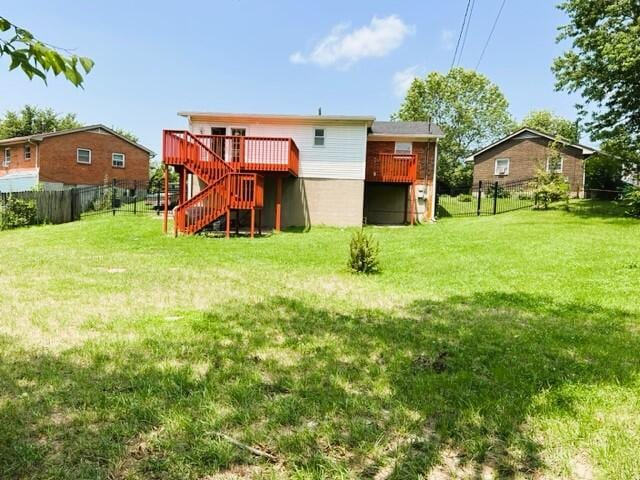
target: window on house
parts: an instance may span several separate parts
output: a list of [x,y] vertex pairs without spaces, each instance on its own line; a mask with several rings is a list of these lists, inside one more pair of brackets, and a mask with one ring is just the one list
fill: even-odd
[[31,149],[30,145],[25,145],[24,148],[24,160],[27,161],[31,159]]
[[112,167],[117,168],[124,168],[125,166],[125,154],[121,153],[112,153]]
[[77,151],[77,163],[86,164],[91,164],[91,151],[90,149],[78,148]]
[[509,173],[510,159],[506,158],[501,158],[503,159],[496,159],[495,162],[495,169],[494,174],[502,176],[509,175]]
[[325,129],[323,128],[314,128],[314,146],[324,146],[325,144]]
[[4,167],[8,167],[10,165],[11,159],[11,149],[9,148],[5,148],[4,150],[3,165]]
[[399,154],[411,154],[412,152],[412,146],[411,142],[395,142],[395,149],[394,153]]
[[548,157],[547,160],[547,164],[546,166],[547,172],[558,173],[562,173],[563,169],[563,158],[561,157]]

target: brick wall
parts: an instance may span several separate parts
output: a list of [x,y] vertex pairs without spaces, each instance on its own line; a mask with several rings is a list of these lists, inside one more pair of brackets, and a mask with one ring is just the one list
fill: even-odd
[[[40,182],[59,182],[71,185],[100,184],[106,179],[122,179],[144,181],[148,181],[149,173],[149,157],[148,153],[117,137],[108,133],[98,133],[90,131],[85,131],[45,138],[40,145]],[[91,165],[77,163],[77,148],[86,148],[91,150]],[[117,168],[112,166],[112,153],[125,153],[125,168]]]
[[[550,152],[548,147],[549,139],[537,137],[533,138],[510,139],[475,157],[473,179],[475,184],[481,180],[486,183],[495,181],[508,182],[531,179],[535,174],[538,168],[546,168],[546,160]],[[571,187],[571,192],[578,192],[584,188],[583,181],[583,163],[581,150],[571,147],[562,147],[561,152],[563,159],[563,175],[567,177]],[[509,174],[505,176],[495,175],[495,160],[500,158],[510,158]]]
[[[20,143],[18,144],[6,145],[0,146],[0,176],[13,171],[28,169],[32,169],[36,167],[36,151],[37,147],[34,143],[30,145],[31,155],[31,159],[24,159],[24,151],[25,143]],[[5,167],[4,162],[5,149],[10,149],[10,156],[11,160],[9,166]]]

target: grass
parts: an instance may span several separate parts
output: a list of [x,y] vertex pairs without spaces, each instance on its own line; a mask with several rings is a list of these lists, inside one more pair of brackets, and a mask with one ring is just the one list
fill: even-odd
[[[640,474],[640,302],[640,222],[616,215],[614,211],[577,202],[570,211],[520,211],[493,217],[451,219],[413,228],[369,228],[381,244],[381,274],[370,276],[350,275],[345,262],[351,230],[322,228],[255,239],[170,238],[160,235],[160,221],[154,217],[99,216],[68,224],[0,232],[0,478],[22,479],[263,478],[526,478],[637,478]],[[217,431],[276,456],[275,462],[259,458],[219,437]]]

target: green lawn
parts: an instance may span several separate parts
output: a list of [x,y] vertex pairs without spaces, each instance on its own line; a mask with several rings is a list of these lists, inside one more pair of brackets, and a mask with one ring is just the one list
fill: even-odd
[[[160,235],[161,223],[156,217],[98,216],[69,224],[0,232],[0,479],[63,479],[370,478],[640,478],[640,222],[611,214],[610,210],[575,206],[569,211],[519,211],[493,217],[446,219],[429,226],[369,229],[381,243],[383,273],[368,277],[351,275],[345,267],[350,230],[318,228],[306,233],[286,233],[258,239],[171,238]],[[219,432],[273,455],[275,460],[261,458],[219,436]]]

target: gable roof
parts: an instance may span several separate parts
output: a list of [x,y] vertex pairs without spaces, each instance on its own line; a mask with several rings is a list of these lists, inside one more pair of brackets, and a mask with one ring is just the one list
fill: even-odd
[[47,138],[81,132],[96,130],[102,130],[121,139],[138,148],[146,152],[150,155],[155,155],[154,152],[138,143],[131,140],[118,133],[102,124],[94,124],[77,128],[44,133],[18,137],[14,137],[6,139],[0,140],[0,145],[6,145],[31,141],[34,142],[40,142]]
[[[524,133],[528,132],[533,135],[549,139],[551,141],[555,141],[556,137],[541,131],[533,129],[529,127],[523,127],[516,131],[489,145],[475,152],[467,158],[467,161],[471,161],[478,155],[493,148],[498,145],[506,141],[516,137]],[[567,139],[559,136],[558,139],[563,145],[575,148],[582,151],[584,157],[600,152],[597,149],[577,143],[574,143]]]
[[426,137],[426,138],[441,137],[444,135],[441,129],[435,124],[430,122],[420,121],[374,121],[370,129],[371,135],[393,136]]

